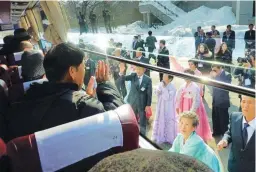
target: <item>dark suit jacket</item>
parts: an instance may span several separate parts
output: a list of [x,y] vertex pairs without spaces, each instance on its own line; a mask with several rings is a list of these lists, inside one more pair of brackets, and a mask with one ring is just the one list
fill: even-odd
[[158,57],[157,58],[157,66],[164,67],[164,68],[168,68],[168,69],[170,68],[169,57],[169,51],[165,46],[159,53]]
[[138,40],[135,44],[134,42],[134,40],[132,44],[133,50],[137,50],[140,46],[141,45],[139,41]]
[[[244,38],[246,46],[246,48],[250,48],[251,46],[251,48],[255,48],[255,30],[249,31],[251,30],[249,30],[245,32]],[[250,41],[250,42],[254,42],[252,44],[248,44],[246,43]]]
[[[230,107],[230,103],[229,92],[222,89],[221,89],[214,87],[213,88],[213,106],[216,107],[224,108],[228,108]],[[223,70],[223,71],[220,75],[215,78],[215,80],[227,83],[231,83],[231,74]]]
[[223,34],[222,41],[223,43],[224,41],[227,45],[229,49],[235,48],[235,31],[231,31],[229,38],[227,36],[226,30]]
[[131,89],[127,99],[128,103],[133,107],[134,111],[135,109],[139,111],[144,111],[146,106],[151,106],[152,96],[152,80],[148,76],[144,75],[140,86],[138,77],[136,73],[132,73],[132,74],[125,76],[120,76],[120,78],[118,78],[122,80],[122,82],[127,81],[131,81]]
[[245,148],[243,150],[242,135],[242,123],[243,117],[242,113],[238,112],[237,112],[230,114],[230,119],[228,131],[225,133],[223,139],[228,141],[228,143],[232,143],[232,144],[229,156],[228,168],[229,172],[255,172],[255,130],[252,136],[248,142]]

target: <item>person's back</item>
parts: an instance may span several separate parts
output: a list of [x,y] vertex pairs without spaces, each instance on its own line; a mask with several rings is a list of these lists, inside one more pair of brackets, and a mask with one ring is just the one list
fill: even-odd
[[156,37],[151,35],[146,38],[146,43],[147,47],[152,48],[157,48],[155,46],[155,42],[157,42],[156,38],[154,38]]
[[[102,79],[97,78],[98,83],[97,94],[98,100],[91,95],[93,91],[93,85],[87,87],[87,93],[81,89],[84,82],[84,53],[78,49],[66,43],[62,43],[51,49],[44,58],[44,65],[46,76],[49,81],[42,84],[35,84],[30,87],[23,99],[23,101],[12,104],[6,116],[7,118],[7,131],[5,140],[7,141],[14,138],[59,125],[96,114],[107,110],[111,110],[123,104],[123,102],[116,88],[109,83],[107,77],[102,72]],[[100,61],[99,66],[99,70],[102,70],[104,63]]]

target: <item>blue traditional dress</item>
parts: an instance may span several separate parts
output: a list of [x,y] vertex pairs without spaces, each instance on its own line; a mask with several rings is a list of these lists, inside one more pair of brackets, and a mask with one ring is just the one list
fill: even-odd
[[190,156],[191,156],[204,163],[215,172],[220,172],[220,164],[218,159],[214,151],[206,144],[205,143],[200,136],[197,135],[196,132],[192,132],[192,133],[186,141],[184,144],[184,138],[182,134],[179,134],[174,141],[172,147],[169,151],[184,154]]

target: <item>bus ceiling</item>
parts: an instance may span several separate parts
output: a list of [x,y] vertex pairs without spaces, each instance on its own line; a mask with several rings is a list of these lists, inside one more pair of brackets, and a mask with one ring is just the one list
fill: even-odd
[[22,15],[24,15],[25,10],[29,8],[33,8],[37,3],[39,1],[18,1],[13,0],[9,1],[0,1],[0,31],[14,29],[13,26],[14,25],[18,24],[19,21]]

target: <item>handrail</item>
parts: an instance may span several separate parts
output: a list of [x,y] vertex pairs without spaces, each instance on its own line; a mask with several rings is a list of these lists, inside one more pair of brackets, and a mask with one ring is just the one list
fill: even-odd
[[86,49],[80,49],[88,53],[90,53],[104,57],[119,61],[120,62],[122,62],[134,65],[139,66],[155,71],[162,73],[164,73],[175,76],[181,78],[186,79],[203,84],[209,85],[215,87],[229,91],[244,95],[252,97],[256,98],[255,97],[256,91],[253,89],[245,88],[240,86],[236,86],[226,83],[221,82],[211,79],[205,77],[201,77],[184,73],[179,72],[164,68],[155,66],[148,64],[143,63],[114,56],[112,56],[105,54],[93,51]]

